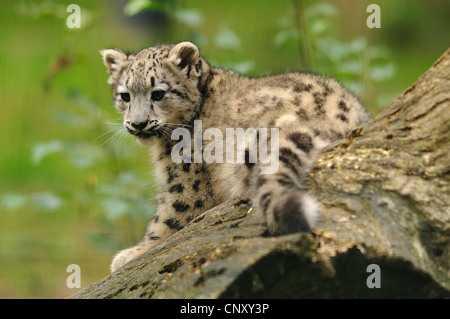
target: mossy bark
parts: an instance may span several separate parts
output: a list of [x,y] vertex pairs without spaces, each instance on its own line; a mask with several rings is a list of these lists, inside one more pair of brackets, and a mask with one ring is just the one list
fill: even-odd
[[[319,222],[313,234],[295,234],[277,237],[267,237],[264,226],[260,224],[250,204],[244,200],[230,200],[198,217],[159,246],[110,275],[75,294],[72,298],[261,298],[340,297],[347,298],[450,297],[450,49],[422,77],[393,102],[386,110],[365,126],[354,131],[348,140],[328,147],[322,152],[310,177],[310,188],[321,203],[321,214]],[[372,263],[380,267],[380,288],[369,288],[366,281],[372,273],[367,270]]]

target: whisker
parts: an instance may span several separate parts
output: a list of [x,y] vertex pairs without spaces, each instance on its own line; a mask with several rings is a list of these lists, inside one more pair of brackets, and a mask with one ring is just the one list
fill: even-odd
[[192,127],[194,126],[186,124],[174,123],[166,123],[164,124],[172,127]]
[[115,132],[115,133],[100,145],[100,147],[102,147],[108,143],[108,142],[112,142],[120,133],[119,132]]
[[122,137],[127,135],[127,133],[125,131],[121,130],[117,130],[114,134],[101,144],[100,147],[102,147],[108,143],[115,141],[118,137],[122,136]]
[[97,137],[97,138],[94,139],[97,140],[106,135],[114,131],[117,131],[117,128],[113,128],[111,129]]
[[106,125],[112,127],[122,127],[123,125],[123,123],[106,122],[105,122]]
[[165,126],[161,128],[160,131],[165,137],[170,143],[172,140],[172,132],[175,130],[167,126]]
[[164,129],[159,129],[158,132],[162,134],[169,142],[171,141],[170,137],[172,136],[163,128]]
[[[108,141],[114,137],[117,133],[118,131],[122,131],[123,124],[121,119],[107,119],[106,123],[105,121],[104,123],[106,127],[107,125],[110,129],[104,133],[103,133],[94,139],[94,141],[96,141],[100,139],[106,135],[111,134],[109,133],[116,132],[106,141]],[[102,144],[103,146],[106,142]]]

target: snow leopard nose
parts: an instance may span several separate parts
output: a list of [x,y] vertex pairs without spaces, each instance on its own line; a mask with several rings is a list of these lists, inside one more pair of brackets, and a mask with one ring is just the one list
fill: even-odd
[[132,127],[138,130],[141,130],[145,128],[148,124],[148,120],[146,120],[146,121],[138,123],[131,123]]

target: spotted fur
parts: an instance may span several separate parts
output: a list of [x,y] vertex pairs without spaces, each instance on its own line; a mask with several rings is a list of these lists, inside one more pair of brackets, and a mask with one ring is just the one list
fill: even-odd
[[[104,63],[110,75],[107,82],[112,86],[115,108],[123,114],[125,128],[141,143],[151,148],[156,166],[155,173],[160,185],[157,211],[142,241],[135,246],[119,252],[113,260],[110,270],[114,271],[127,262],[143,253],[183,227],[196,216],[230,198],[248,196],[272,235],[311,230],[317,217],[318,207],[312,196],[308,195],[305,185],[306,174],[313,166],[315,157],[323,146],[338,139],[345,138],[350,131],[368,120],[367,114],[359,101],[335,80],[317,75],[305,73],[290,73],[257,78],[243,77],[233,72],[211,67],[199,54],[198,48],[189,41],[177,44],[151,47],[129,56],[116,48],[102,51]],[[246,151],[244,164],[199,163],[175,163],[171,158],[172,147],[178,142],[170,140],[170,134],[175,127],[185,127],[192,132],[194,120],[202,120],[203,130],[214,126],[225,132],[227,128],[279,128],[279,167],[277,173],[262,175],[259,169],[263,164],[250,161],[250,152]]]

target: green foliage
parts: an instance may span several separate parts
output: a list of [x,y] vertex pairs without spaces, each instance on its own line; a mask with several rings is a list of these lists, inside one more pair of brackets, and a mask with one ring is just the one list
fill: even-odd
[[[308,60],[312,61],[311,65],[305,65],[304,67],[313,71],[331,75],[337,78],[358,95],[364,98],[372,93],[370,83],[386,81],[394,75],[396,69],[390,55],[389,49],[384,46],[369,45],[366,39],[362,37],[349,41],[341,40],[336,28],[339,11],[335,5],[325,2],[313,2],[302,11],[303,6],[294,6],[296,10],[290,10],[285,16],[280,19],[280,30],[275,38],[274,44],[279,47],[286,47],[297,43],[300,49],[300,53],[309,54]],[[296,2],[305,4],[310,1],[301,0]],[[305,21],[304,26],[297,21]]]
[[[325,1],[318,2],[306,0],[292,0],[285,15],[280,17],[278,21],[278,31],[274,37],[272,42],[277,49],[284,50],[297,46],[303,70],[327,74],[337,78],[364,100],[369,99],[375,94],[372,83],[387,81],[395,75],[396,69],[389,50],[386,46],[376,45],[370,45],[364,37],[359,37],[349,41],[341,40],[341,36],[336,28],[339,18],[339,10],[336,5]],[[203,24],[206,20],[199,10],[183,7],[184,1],[129,0],[124,10],[126,14],[133,15],[146,10],[153,11],[163,11],[176,22],[182,24],[187,28],[191,28],[190,40],[206,48],[210,43],[223,50],[235,50],[242,46],[240,37],[229,26],[222,26],[210,42],[206,33],[202,33],[197,27]],[[222,67],[229,68],[241,73],[248,74],[258,68],[254,61],[241,61],[233,63],[228,62],[220,63]]]
[[161,11],[170,14],[173,18],[179,22],[191,27],[195,27],[202,24],[205,20],[203,15],[197,10],[193,9],[187,9],[180,7],[176,1],[152,0],[129,0],[124,8],[124,13],[129,16],[135,15],[143,11]]
[[45,212],[54,212],[61,208],[64,201],[57,195],[50,191],[46,191],[42,192],[39,192],[24,194],[8,192],[4,193],[0,198],[0,206],[1,206],[9,210],[17,210],[22,208],[26,205],[34,205],[38,209]]
[[[11,211],[22,209],[25,205],[34,206],[38,211],[47,212],[55,212],[61,209],[66,201],[88,207],[99,207],[97,215],[104,230],[103,235],[92,236],[91,240],[103,248],[114,250],[125,245],[129,245],[131,240],[137,240],[136,236],[129,234],[134,231],[133,227],[126,229],[113,239],[110,234],[114,233],[116,228],[123,222],[123,218],[134,220],[144,225],[155,211],[155,205],[148,200],[152,188],[151,179],[142,178],[133,162],[133,157],[137,155],[133,150],[134,141],[123,129],[121,122],[108,123],[106,113],[101,112],[102,108],[86,97],[76,92],[68,92],[68,99],[73,102],[75,107],[71,109],[58,110],[55,114],[54,119],[56,123],[72,130],[94,130],[101,132],[96,139],[89,141],[84,139],[76,140],[72,139],[43,141],[37,142],[32,146],[30,161],[37,167],[44,164],[46,160],[59,155],[60,161],[64,161],[67,170],[76,170],[83,174],[87,175],[86,186],[75,191],[65,200],[59,189],[28,193],[6,192],[0,198],[0,205]],[[102,177],[102,182],[98,182],[100,173],[106,171],[106,175]]]
[[134,15],[145,10],[149,10],[162,11],[168,9],[170,5],[174,2],[170,1],[158,0],[129,0],[124,8],[124,13],[130,16]]

